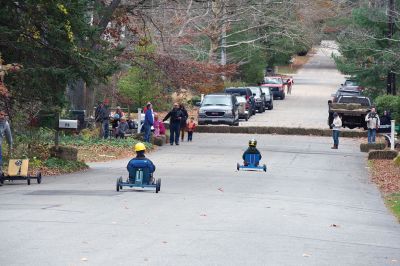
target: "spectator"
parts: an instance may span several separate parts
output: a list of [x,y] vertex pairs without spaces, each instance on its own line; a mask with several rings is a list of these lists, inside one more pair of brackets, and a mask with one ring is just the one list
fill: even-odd
[[196,123],[194,121],[194,117],[191,117],[187,124],[188,138],[188,142],[190,141],[191,143],[192,139],[193,133],[195,129],[196,125]]
[[99,110],[99,115],[98,113],[99,121],[101,121],[102,129],[102,133],[101,137],[104,137],[104,139],[107,139],[109,135],[109,117],[110,115],[109,110],[105,102],[104,102]]
[[154,113],[154,136],[159,137],[157,136],[164,135],[165,135],[165,127],[162,121],[160,121],[157,113]]
[[379,132],[382,133],[390,133],[391,131],[391,120],[392,120],[391,116],[389,112],[385,110],[383,116],[382,115],[380,119],[380,123]]
[[117,134],[117,128],[119,124],[120,119],[120,115],[117,113],[115,113],[112,117],[111,123],[112,127],[113,135],[116,136]]
[[289,77],[291,78],[287,79],[286,84],[287,82],[287,94],[291,94],[292,85],[294,84],[293,78]]
[[130,115],[128,120],[127,122],[130,130],[137,129],[137,124],[134,120],[132,115]]
[[183,104],[180,104],[180,109],[182,113],[182,117],[180,123],[180,129],[181,141],[185,140],[184,139],[184,136],[186,128],[186,125],[188,117],[188,113]]
[[367,122],[368,132],[368,143],[375,143],[376,133],[377,129],[379,128],[380,124],[379,116],[377,115],[375,107],[373,107],[370,112],[366,115],[365,120]]
[[116,114],[118,114],[120,118],[123,117],[124,117],[124,113],[122,111],[120,106],[117,106],[116,109]]
[[171,110],[163,120],[164,121],[165,121],[170,118],[170,145],[173,145],[175,140],[175,144],[179,146],[179,144],[180,122],[182,118],[182,113],[180,109],[179,110],[179,105],[178,103],[174,103],[173,109]]
[[98,104],[95,110],[95,120],[96,128],[99,128],[99,136],[100,138],[103,137],[103,131],[101,117],[100,118],[101,109],[102,109],[104,104],[102,102],[98,102]]
[[125,117],[121,117],[123,118],[120,118],[120,122],[117,128],[116,138],[125,138],[125,135],[129,129],[129,126],[127,122]]
[[9,149],[9,156],[10,158],[12,149],[13,141],[11,133],[11,130],[8,122],[6,119],[6,114],[4,111],[0,111],[0,175],[2,172],[2,166],[3,162],[2,157],[3,159],[2,152],[2,145],[3,139],[5,136],[7,143],[8,141]]
[[337,113],[335,112],[333,115],[333,122],[331,126],[332,126],[332,133],[334,144],[331,148],[332,149],[338,149],[339,141],[340,130],[342,126],[342,122],[341,119]]
[[152,127],[154,123],[153,116],[152,104],[150,103],[148,103],[146,107],[145,117],[143,126],[144,128],[144,141],[146,142],[150,142],[151,131],[151,127]]

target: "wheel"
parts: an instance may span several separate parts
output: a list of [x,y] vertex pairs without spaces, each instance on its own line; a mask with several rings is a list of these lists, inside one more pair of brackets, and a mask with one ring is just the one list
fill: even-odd
[[282,99],[280,100],[284,100],[285,98],[285,93],[282,93],[280,98]]
[[0,178],[0,184],[3,185],[4,183],[4,173],[1,173]]
[[249,117],[249,114],[246,114],[245,119],[245,121],[248,121]]
[[237,170],[239,171],[240,170],[240,166],[238,162],[237,164]]
[[157,179],[156,184],[156,192],[157,194],[160,190],[161,186],[161,179],[159,179],[161,178]]
[[27,184],[30,185],[31,183],[29,175],[27,178]]
[[263,168],[264,172],[268,171],[267,170],[267,168],[265,164],[264,163]]
[[119,178],[116,183],[116,191],[119,192],[120,191]]
[[40,172],[37,174],[37,183],[40,184],[41,184],[42,176]]

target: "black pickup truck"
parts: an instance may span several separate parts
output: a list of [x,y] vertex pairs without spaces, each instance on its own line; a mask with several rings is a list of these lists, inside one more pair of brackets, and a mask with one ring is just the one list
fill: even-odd
[[357,127],[367,129],[367,125],[365,119],[365,117],[371,109],[371,100],[367,97],[361,96],[357,96],[343,95],[338,98],[337,102],[328,101],[329,111],[328,124],[330,129],[333,121],[333,114],[336,112],[341,117],[343,126],[352,129]]

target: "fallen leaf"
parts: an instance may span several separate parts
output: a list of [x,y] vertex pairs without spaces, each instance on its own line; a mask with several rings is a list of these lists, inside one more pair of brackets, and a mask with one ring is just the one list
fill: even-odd
[[163,244],[169,243],[166,241],[162,241]]
[[224,189],[222,188],[218,188],[219,191],[224,192]]
[[200,216],[206,217],[208,215],[204,214],[200,214]]
[[341,227],[339,225],[335,224],[331,224],[330,227]]

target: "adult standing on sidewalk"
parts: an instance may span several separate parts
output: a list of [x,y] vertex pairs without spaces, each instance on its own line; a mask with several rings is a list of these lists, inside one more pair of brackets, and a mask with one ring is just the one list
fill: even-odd
[[109,135],[109,119],[110,113],[108,107],[107,108],[106,103],[105,101],[102,105],[102,106],[99,111],[99,120],[101,123],[102,131],[103,133],[101,137],[104,137],[104,139],[107,139]]
[[2,163],[3,165],[2,157],[3,159],[2,152],[2,145],[3,139],[5,136],[7,143],[8,141],[9,149],[9,156],[11,156],[11,153],[13,141],[9,124],[7,120],[6,119],[6,114],[4,111],[0,111],[0,175],[2,172]]
[[186,125],[188,117],[188,113],[183,104],[180,104],[180,109],[182,113],[182,119],[180,121],[180,133],[181,141],[185,140],[184,139],[185,132],[186,128]]
[[100,101],[97,106],[95,110],[95,120],[96,128],[100,129],[99,130],[99,137],[102,138],[104,133],[103,134],[102,122],[100,117],[100,113],[103,106],[103,103]]
[[342,126],[342,121],[338,114],[335,112],[333,115],[333,119],[334,117],[331,127],[332,125],[332,133],[334,144],[331,148],[332,149],[338,149],[339,141],[340,130]]
[[178,103],[174,103],[173,109],[171,110],[163,120],[164,121],[168,120],[170,117],[170,145],[173,145],[174,141],[176,145],[179,145],[179,141],[180,125],[182,117],[183,116]]
[[150,142],[151,128],[153,126],[154,122],[152,106],[151,102],[146,105],[146,110],[145,115],[143,127],[144,127],[144,141],[149,143]]
[[376,136],[376,132],[380,125],[380,120],[375,108],[376,107],[373,107],[370,112],[366,115],[365,120],[367,122],[368,132],[368,143],[375,143]]

